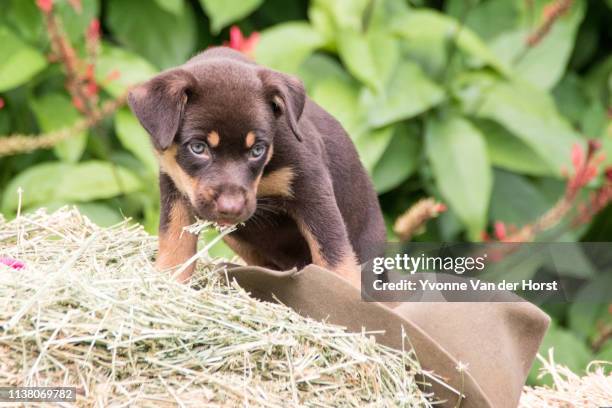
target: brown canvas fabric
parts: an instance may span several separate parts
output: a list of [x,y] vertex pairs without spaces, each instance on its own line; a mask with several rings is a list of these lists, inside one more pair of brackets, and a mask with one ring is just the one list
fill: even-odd
[[[363,301],[359,290],[331,271],[311,265],[300,271],[275,271],[263,268],[246,266],[226,268],[229,280],[235,279],[239,285],[259,299],[272,302],[279,301],[304,316],[344,326],[350,331],[360,331],[364,328],[370,331],[384,330],[384,334],[376,335],[377,341],[393,348],[402,349],[402,326],[423,368],[442,377],[447,384],[464,396],[460,406],[471,408],[512,408],[517,406],[522,387],[549,322],[548,316],[529,302],[445,303],[404,303],[395,308],[391,308],[382,303]],[[442,407],[455,407],[460,397],[455,391],[426,378],[437,398],[448,401]],[[462,372],[457,369],[460,365],[468,368]]]

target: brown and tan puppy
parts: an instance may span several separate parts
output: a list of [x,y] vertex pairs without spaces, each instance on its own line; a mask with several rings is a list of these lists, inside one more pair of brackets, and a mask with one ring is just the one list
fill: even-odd
[[[196,253],[196,238],[191,234],[182,234],[183,227],[192,224],[195,216],[222,224],[242,224],[225,240],[248,264],[280,269],[301,268],[311,262],[330,269],[359,285],[359,265],[379,254],[385,240],[385,229],[377,197],[349,137],[336,120],[306,96],[302,83],[293,77],[259,66],[233,50],[220,47],[207,50],[181,66],[164,72],[131,91],[128,100],[131,108],[151,137],[160,161],[161,216],[158,267],[164,269],[179,265]],[[188,279],[193,269],[188,269],[179,279]]]

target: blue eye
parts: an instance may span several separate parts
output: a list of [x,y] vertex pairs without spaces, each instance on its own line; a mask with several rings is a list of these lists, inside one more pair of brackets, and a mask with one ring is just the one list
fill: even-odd
[[252,147],[249,153],[250,157],[255,159],[259,158],[264,154],[266,150],[266,146],[265,145],[260,143],[261,144],[257,144]]
[[189,144],[189,147],[192,152],[197,155],[202,155],[207,153],[208,148],[206,144],[202,142],[193,142]]

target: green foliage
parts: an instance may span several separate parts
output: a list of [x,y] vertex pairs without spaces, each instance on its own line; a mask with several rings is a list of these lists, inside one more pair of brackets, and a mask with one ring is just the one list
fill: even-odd
[[[34,99],[30,102],[33,112],[43,132],[47,132],[71,126],[78,120],[80,115],[69,99],[65,95],[57,93],[49,93],[44,95],[40,98]],[[73,163],[78,162],[82,155],[86,144],[87,132],[80,132],[79,134],[54,146],[54,151],[56,155],[60,160]]]
[[9,90],[27,82],[47,65],[44,56],[34,48],[25,43],[11,31],[8,27],[0,25],[0,41],[3,45],[2,52],[3,57],[0,62],[0,92]]
[[[607,30],[612,23],[610,1],[575,0],[568,13],[558,18],[536,46],[528,46],[526,40],[542,23],[547,0],[442,0],[299,0],[291,2],[276,0],[82,0],[82,10],[75,10],[68,0],[54,0],[54,8],[78,54],[85,50],[86,30],[93,18],[102,18],[102,42],[94,69],[102,102],[121,96],[128,87],[182,62],[201,50],[228,40],[228,25],[238,24],[247,35],[257,30],[261,35],[253,56],[259,63],[301,77],[311,98],[336,117],[348,132],[380,195],[385,218],[390,224],[417,199],[432,195],[449,205],[449,211],[428,225],[428,234],[422,239],[477,240],[496,220],[519,226],[533,221],[553,205],[563,192],[562,168],[571,168],[570,153],[573,143],[585,143],[587,137],[599,139],[607,156],[604,165],[612,165],[612,127],[608,116],[612,86],[612,58]],[[73,203],[94,220],[107,226],[126,214],[143,223],[151,233],[156,229],[159,210],[156,161],[148,136],[127,108],[122,108],[110,119],[55,146],[54,150],[0,158],[0,189],[2,210],[8,217],[15,213],[18,201],[17,187],[23,187],[22,211]],[[50,50],[42,15],[33,0],[3,0],[0,4],[0,93],[5,108],[0,109],[0,134],[46,132],[70,125],[84,117],[71,103],[61,68],[45,58]],[[597,336],[597,328],[607,317],[605,309],[581,303],[549,310],[557,320],[543,346],[554,346],[557,360],[579,370],[594,356],[610,359],[612,344],[608,342],[595,351],[590,346]],[[561,240],[576,240],[583,236],[606,241],[612,237],[610,210],[584,228],[561,235]],[[584,255],[572,254],[573,263],[564,272],[569,276],[582,277]],[[533,273],[542,260],[537,258],[525,271]]]
[[438,183],[441,195],[467,227],[469,235],[473,240],[478,240],[485,226],[492,181],[491,169],[487,156],[485,143],[480,132],[466,120],[458,116],[450,115],[442,118],[434,117],[430,118],[426,125],[427,129],[425,138],[427,155],[432,165],[432,169]]
[[180,64],[190,57],[196,45],[195,20],[191,8],[186,5],[180,8],[178,12],[170,12],[158,5],[148,0],[109,0],[106,22],[118,41],[127,48],[142,55],[158,67],[163,69]]

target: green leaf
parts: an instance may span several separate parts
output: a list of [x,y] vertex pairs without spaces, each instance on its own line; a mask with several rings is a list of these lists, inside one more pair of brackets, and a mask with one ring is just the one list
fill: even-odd
[[[584,16],[584,4],[582,0],[573,1],[568,14],[562,16],[554,22],[550,30],[535,47],[526,47],[526,40],[531,33],[524,25],[516,29],[505,33],[495,38],[489,45],[495,54],[507,64],[513,66],[516,74],[533,85],[544,90],[550,90],[563,75],[572,52],[578,28]],[[545,2],[538,2],[540,7],[536,7],[535,15],[540,16]]]
[[367,130],[364,118],[359,106],[358,97],[360,89],[358,84],[350,78],[343,79],[331,77],[319,81],[311,92],[311,97],[340,122],[354,140],[360,134]]
[[374,91],[378,91],[394,72],[400,57],[400,49],[397,39],[385,31],[371,28],[365,34],[360,31],[353,29],[344,29],[339,31],[338,36],[338,50],[340,58],[351,74]]
[[535,220],[545,213],[552,204],[527,178],[508,172],[497,169],[494,173],[494,183],[491,197],[490,212],[490,219],[493,221],[501,221],[507,224],[520,227]]
[[[608,364],[603,364],[604,372],[608,375],[612,374],[612,369],[609,363],[612,361],[612,340],[607,340],[604,346],[596,355],[593,360],[596,361],[602,361]],[[612,8],[612,0],[610,1],[611,6]]]
[[[40,207],[46,208],[49,213],[51,213],[67,205],[74,205],[79,211],[83,215],[87,217],[96,224],[103,227],[108,227],[116,224],[120,222],[124,219],[120,213],[116,210],[107,205],[100,203],[84,203],[74,204],[67,202],[50,202],[40,204]],[[35,209],[31,209],[33,212]]]
[[183,10],[185,6],[184,0],[155,0],[159,7],[171,13],[179,15],[183,13]]
[[314,0],[311,5],[311,9],[314,7],[325,13],[328,17],[336,30],[347,29],[361,30],[363,27],[363,16],[369,0],[336,0],[332,1],[326,0]]
[[16,176],[4,190],[4,196],[2,204],[3,212],[8,213],[14,211],[18,204],[18,188],[24,188],[22,206],[26,208],[54,201],[75,202],[85,202],[98,199],[108,198],[137,191],[141,188],[141,182],[133,173],[126,169],[107,162],[97,161],[90,161],[74,164],[55,162],[48,162],[30,167]]
[[579,136],[565,119],[559,115],[554,102],[550,96],[542,91],[525,83],[500,81],[483,74],[469,74],[458,78],[456,85],[456,95],[462,103],[464,113],[495,121],[517,136],[539,156],[548,161],[559,176],[563,167],[569,164],[572,145],[580,140]]
[[298,75],[302,80],[309,94],[315,89],[320,82],[328,80],[339,81],[349,83],[354,83],[351,78],[337,61],[328,55],[318,53],[314,53],[301,64],[298,73]]
[[373,182],[377,192],[381,194],[391,190],[400,184],[416,171],[419,157],[421,150],[422,142],[414,126],[409,126],[404,122],[395,126],[393,136],[385,151],[374,167],[372,174]]
[[[549,349],[553,349],[553,356],[555,363],[566,366],[580,377],[593,356],[592,355],[585,343],[579,340],[573,333],[554,324],[549,327],[538,352],[547,359],[549,354]],[[540,379],[537,379],[539,370],[542,366],[540,362],[536,360],[533,365],[529,377],[529,383],[533,385],[537,384],[542,385],[552,385],[552,380],[550,375],[546,375]]]
[[[31,106],[39,125],[43,132],[48,132],[72,126],[80,119],[80,115],[67,96],[57,94],[47,94],[31,101]],[[85,148],[87,139],[87,132],[83,131],[76,135],[55,145],[54,151],[58,158],[66,162],[77,162],[81,157]]]
[[[604,302],[608,298],[608,294],[612,292],[612,274],[608,271],[606,271],[580,289],[576,296],[575,300],[570,304],[568,316],[569,328],[584,341],[591,340],[597,335],[598,329],[612,323],[612,318],[608,312],[609,302]],[[595,303],[600,299],[602,303]]]
[[368,113],[368,123],[372,126],[378,127],[415,116],[438,104],[445,99],[444,91],[426,77],[417,64],[407,61],[402,61],[398,66],[389,81],[381,91],[377,93],[367,89],[363,93],[360,101],[363,107]]
[[462,0],[450,0],[445,3],[446,13],[460,21],[465,15],[465,25],[475,32],[481,38],[490,41],[497,36],[506,31],[513,29],[519,21],[519,2],[515,1],[483,1],[478,3]]
[[80,213],[88,217],[92,221],[98,225],[104,227],[109,227],[120,222],[124,219],[118,211],[110,206],[98,203],[82,203],[76,205]]
[[263,0],[200,0],[200,3],[208,16],[210,17],[211,23],[210,31],[216,35],[225,27],[230,24],[247,16],[260,6]]
[[477,126],[485,138],[487,149],[491,162],[494,166],[524,174],[543,176],[554,176],[559,173],[548,161],[539,155],[528,145],[520,139],[495,122],[483,120],[475,122]]
[[391,140],[393,133],[393,129],[392,125],[387,127],[373,130],[359,134],[354,140],[360,158],[364,166],[369,173],[371,173],[374,167],[386,149]]
[[304,60],[323,44],[323,37],[317,32],[306,22],[290,22],[276,25],[261,32],[260,40],[255,51],[256,60],[261,64],[280,71],[295,74]]
[[580,79],[577,74],[570,72],[554,87],[553,94],[560,113],[569,119],[575,124],[579,124],[584,115],[585,111],[589,105],[589,101],[585,93]]
[[[104,43],[97,61],[95,74],[97,82],[100,83],[103,89],[110,94],[115,97],[121,96],[126,92],[128,87],[149,79],[157,73],[157,69],[144,59],[122,48],[112,46],[108,44]],[[117,78],[109,78],[117,75],[114,74],[118,74]]]
[[4,21],[23,39],[32,44],[42,43],[42,39],[44,36],[44,31],[43,18],[42,14],[34,1],[13,0],[9,0],[5,2],[4,7],[8,7],[3,11],[3,16],[0,16],[0,21],[4,16]]
[[392,28],[394,32],[410,43],[425,43],[434,45],[438,48],[446,49],[449,40],[455,39],[458,49],[474,59],[473,66],[488,65],[505,75],[509,76],[511,72],[507,65],[502,62],[488,47],[482,40],[467,27],[460,27],[459,21],[433,10],[421,9],[414,10],[396,21]]
[[196,30],[194,14],[190,6],[185,6],[180,14],[172,13],[160,8],[157,3],[146,0],[108,0],[106,23],[118,41],[132,51],[136,52],[155,64],[159,68],[164,69],[184,63],[195,52],[196,42]]
[[340,58],[350,72],[360,81],[374,89],[379,89],[381,85],[379,76],[377,74],[377,68],[371,46],[367,38],[360,31],[353,29],[343,29],[338,34],[338,51]]
[[0,25],[0,44],[2,44],[2,57],[0,60],[0,93],[21,85],[29,81],[35,75],[45,68],[47,63],[43,55],[34,48],[29,46],[22,41],[11,31],[6,27]]
[[444,200],[458,216],[467,228],[471,240],[480,240],[481,233],[486,226],[487,214],[492,185],[492,175],[484,140],[479,131],[469,121],[457,116],[451,116],[444,118],[433,118],[427,121],[426,138],[426,153],[431,164],[437,185]]
[[158,170],[158,163],[154,153],[149,134],[142,127],[138,121],[128,109],[122,109],[115,115],[115,130],[118,138],[122,145],[142,162],[151,174],[157,174]]

